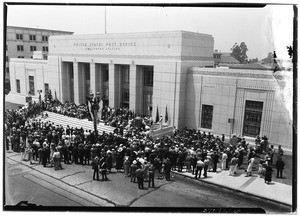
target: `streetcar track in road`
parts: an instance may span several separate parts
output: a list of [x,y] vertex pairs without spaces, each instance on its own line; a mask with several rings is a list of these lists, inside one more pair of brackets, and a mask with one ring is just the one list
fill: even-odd
[[[62,183],[74,188],[90,195],[98,198],[107,202],[107,203],[114,204],[112,205],[117,206],[117,204],[108,199],[104,198],[89,192],[70,184],[61,180],[60,179],[53,176],[49,174],[45,173],[42,172],[26,164],[20,163],[23,165],[30,168],[35,171],[42,174],[52,178],[56,180],[61,182]],[[61,189],[66,191],[66,190],[56,185],[55,185],[48,181],[44,180],[46,182],[50,184],[60,188]],[[75,194],[73,194],[85,200],[95,204],[98,205],[98,203],[95,203],[79,196]],[[17,160],[13,160],[15,159],[10,158],[11,160],[15,161]],[[36,175],[32,174],[30,174],[34,176]],[[68,191],[68,192],[72,193],[69,191]],[[30,172],[29,170],[28,172]]]
[[64,176],[60,178],[57,179],[62,180],[65,178],[76,175],[76,174],[85,173],[85,171],[77,171],[77,172]]
[[142,194],[138,197],[137,197],[131,201],[128,205],[125,205],[129,207],[141,198],[159,189],[163,186],[168,185],[173,183],[175,181],[170,181],[168,182],[167,182],[156,187],[151,190],[147,191],[146,193]]
[[[28,179],[26,180],[33,182],[31,183],[37,184],[41,187],[46,188],[44,189],[50,190],[49,188],[44,186],[45,185],[40,184],[40,182],[36,181],[33,180],[27,177],[25,176],[27,175],[23,175],[23,178]],[[42,181],[48,182],[47,183],[52,185],[62,190],[72,194],[75,196],[80,197],[75,194],[71,193],[71,192],[66,190],[62,188],[57,186],[57,185],[52,184],[52,183],[45,180]],[[69,197],[65,196],[60,193],[59,196],[63,197],[67,199],[71,200],[76,203],[80,205],[80,206],[84,206],[82,204]],[[30,175],[38,179],[38,177],[32,174]],[[94,203],[90,201],[85,199],[87,201],[92,203]],[[79,197],[82,199],[83,199],[85,198]],[[55,193],[54,190],[53,192]],[[94,204],[96,204],[95,202]]]

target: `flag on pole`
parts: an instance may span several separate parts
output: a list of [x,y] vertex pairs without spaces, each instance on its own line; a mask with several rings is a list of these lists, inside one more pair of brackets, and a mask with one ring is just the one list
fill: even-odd
[[156,121],[156,123],[159,122],[159,115],[158,106],[157,106],[156,119],[155,123]]
[[169,122],[168,121],[168,117],[167,106],[166,106],[165,119],[165,123]]
[[98,122],[100,122],[102,118],[103,103],[103,100],[100,100],[99,105],[98,113],[97,114],[98,118]]
[[89,112],[91,116],[92,120],[94,120],[94,119],[91,106],[91,103],[88,99],[88,106]]
[[40,106],[42,104],[42,100],[40,92],[39,94],[39,102]]

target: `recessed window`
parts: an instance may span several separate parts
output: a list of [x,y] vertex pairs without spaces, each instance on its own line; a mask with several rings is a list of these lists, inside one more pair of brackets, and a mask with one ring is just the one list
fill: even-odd
[[154,87],[153,86],[153,67],[145,67],[144,70],[144,86]]
[[16,39],[19,40],[23,40],[23,35],[21,34],[16,34]]
[[260,130],[262,115],[263,106],[263,102],[246,100],[245,109],[244,122],[243,131],[243,135],[246,136],[255,137],[260,134]]
[[103,82],[108,82],[109,81],[109,77],[108,68],[106,67],[103,72]]
[[127,66],[123,66],[121,67],[122,79],[122,83],[124,84],[128,84],[129,82],[129,67]]
[[48,41],[48,36],[42,36],[42,41]]
[[24,51],[24,49],[23,45],[17,45],[17,51]]
[[16,87],[17,93],[21,93],[20,88],[20,80],[18,79],[16,79]]
[[24,56],[18,56],[18,58],[24,58]]
[[9,57],[7,55],[6,57],[6,62],[10,61],[9,60]]
[[201,128],[212,129],[213,110],[213,106],[209,105],[202,105],[202,109],[201,122]]
[[29,94],[31,95],[35,95],[34,79],[34,76],[29,76]]
[[46,47],[43,47],[43,52],[48,52],[48,47],[44,46]]
[[44,89],[45,95],[47,95],[49,91],[49,83],[45,83],[44,85]]
[[36,36],[34,35],[29,35],[30,42],[31,41],[35,41],[36,40]]
[[31,52],[36,51],[36,46],[30,46],[30,50]]

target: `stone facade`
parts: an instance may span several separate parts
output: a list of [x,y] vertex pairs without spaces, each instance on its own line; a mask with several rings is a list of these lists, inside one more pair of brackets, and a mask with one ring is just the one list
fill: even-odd
[[[291,133],[292,127],[290,100],[288,101],[292,77],[282,72],[257,71],[237,69],[207,68],[215,66],[212,60],[214,40],[211,35],[180,31],[167,32],[136,33],[128,34],[80,35],[51,36],[49,40],[49,53],[48,60],[41,60],[11,59],[10,64],[12,87],[11,92],[5,99],[14,102],[24,101],[30,88],[28,77],[34,77],[34,91],[43,90],[42,97],[44,96],[46,85],[51,89],[52,94],[56,93],[58,99],[62,102],[73,101],[77,104],[86,103],[87,97],[92,93],[99,92],[107,105],[114,107],[127,106],[138,114],[151,115],[154,120],[158,111],[165,119],[165,111],[168,111],[168,124],[181,129],[185,127],[210,131],[216,134],[235,135],[245,135],[246,103],[250,102],[261,105],[260,116],[253,116],[260,119],[257,128],[259,136],[265,135],[270,138],[271,143],[280,144],[290,149],[292,145]],[[211,117],[208,121],[209,129],[207,125],[203,128],[203,105],[209,108]],[[16,79],[20,82],[20,92],[17,92]],[[31,96],[37,101],[38,93]],[[247,127],[252,128],[251,123],[247,122]]]
[[[258,135],[262,136],[266,135],[275,146],[280,144],[287,148],[291,148],[292,144],[292,127],[293,123],[292,118],[292,72],[276,72],[275,75],[272,71],[242,70],[232,69],[202,68],[194,67],[189,70],[187,83],[190,85],[186,90],[185,113],[185,125],[189,128],[199,128],[220,135],[223,133],[228,136],[233,134],[245,136],[245,111],[246,101],[262,102],[263,106],[260,122],[260,130]],[[209,105],[213,107],[212,128],[209,129],[201,127],[202,109],[202,105]],[[254,140],[254,136],[252,136],[252,141]]]

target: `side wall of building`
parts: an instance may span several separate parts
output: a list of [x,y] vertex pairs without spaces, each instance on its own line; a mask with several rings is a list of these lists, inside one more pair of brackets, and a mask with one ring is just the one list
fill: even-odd
[[[291,102],[288,96],[291,92],[287,83],[291,79],[286,77],[284,80],[272,79],[260,79],[253,76],[252,78],[216,75],[211,74],[209,75],[194,72],[188,74],[187,82],[189,86],[186,91],[185,118],[185,126],[211,132],[218,135],[224,134],[228,136],[234,134],[239,135],[243,135],[245,115],[245,107],[246,101],[255,101],[263,103],[260,130],[259,136],[267,136],[272,144],[277,145],[281,144],[287,148],[292,148],[292,133]],[[212,120],[212,127],[208,129],[201,126],[202,110],[203,105],[208,105],[213,107]],[[246,72],[244,69],[237,72]],[[255,75],[258,72],[250,72]],[[249,140],[254,139],[249,136]],[[223,71],[224,74],[229,72]]]

